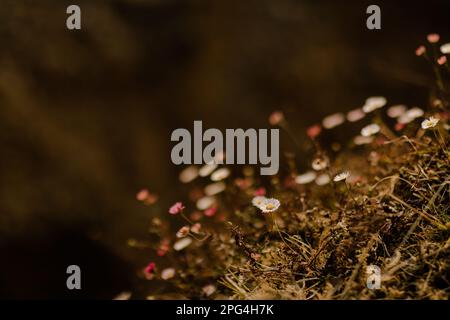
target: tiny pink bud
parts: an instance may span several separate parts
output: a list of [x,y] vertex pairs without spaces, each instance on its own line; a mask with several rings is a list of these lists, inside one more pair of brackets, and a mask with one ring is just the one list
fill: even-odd
[[144,270],[146,272],[144,273],[151,274],[153,273],[155,268],[155,264],[154,262],[150,262]]
[[433,33],[432,34],[428,34],[427,37],[428,42],[433,43],[437,43],[440,39],[440,38],[439,34]]
[[426,51],[426,50],[425,46],[422,45],[418,47],[415,52],[416,56],[422,56]]
[[275,126],[282,122],[284,119],[284,114],[280,111],[275,111],[270,115],[269,119],[269,123],[273,126]]
[[211,217],[215,215],[217,211],[217,207],[211,207],[209,208],[204,211],[204,215],[208,217]]
[[143,189],[136,194],[136,198],[138,201],[142,201],[146,200],[149,195],[149,191],[147,189]]
[[170,206],[169,212],[170,214],[175,215],[183,211],[185,208],[182,203],[183,202],[176,202],[171,208]]
[[264,187],[263,187],[256,189],[254,192],[254,196],[264,196],[266,193],[266,191]]
[[438,58],[437,63],[440,65],[444,65],[447,61],[447,57],[445,56],[440,56],[442,57]]
[[400,131],[404,129],[405,125],[405,124],[397,122],[395,126],[395,130],[398,131]]
[[320,125],[318,124],[311,126],[307,129],[307,135],[310,139],[314,139],[320,134],[322,129]]

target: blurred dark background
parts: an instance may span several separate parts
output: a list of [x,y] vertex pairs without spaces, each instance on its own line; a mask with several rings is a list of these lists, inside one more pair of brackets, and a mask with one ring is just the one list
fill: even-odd
[[[225,0],[197,0],[185,1],[163,0],[71,1],[53,0],[0,0],[0,298],[111,298],[121,291],[140,286],[134,272],[146,262],[145,256],[127,248],[126,239],[144,237],[150,216],[149,210],[135,200],[135,193],[144,186],[161,196],[154,210],[164,213],[181,191],[177,178],[179,169],[170,162],[170,133],[179,126],[191,129],[194,120],[203,120],[205,127],[230,128],[268,127],[267,119],[272,110],[282,109],[300,140],[305,128],[333,112],[349,110],[361,106],[367,96],[384,95],[391,103],[426,104],[433,76],[425,62],[414,55],[415,48],[424,42],[427,33],[438,32],[446,43],[450,40],[449,1],[387,1]],[[66,266],[76,264],[81,266],[83,291],[73,293],[65,288]],[[66,7],[77,3],[82,9],[82,31],[66,30]],[[366,7],[377,3],[382,9],[382,30],[369,31],[366,27]]]

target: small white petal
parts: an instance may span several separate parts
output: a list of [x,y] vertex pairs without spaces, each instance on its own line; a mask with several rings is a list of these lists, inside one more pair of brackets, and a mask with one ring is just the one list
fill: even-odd
[[196,205],[199,210],[205,210],[209,208],[215,204],[216,200],[214,197],[210,196],[206,196],[201,198],[196,202]]
[[316,176],[316,174],[314,171],[310,171],[303,174],[299,175],[295,178],[295,182],[298,184],[307,184],[315,180]]
[[359,135],[355,137],[353,141],[354,141],[355,145],[362,145],[371,143],[374,139],[374,137],[372,136],[367,137]]
[[207,164],[206,164],[200,168],[199,173],[199,174],[201,177],[205,177],[211,174],[218,166],[216,163],[212,162],[211,162]]
[[365,113],[369,113],[384,106],[385,105],[387,101],[386,98],[385,98],[381,96],[376,96],[374,97],[370,97],[367,99],[366,100],[364,107],[363,105],[363,110]]
[[212,196],[222,192],[226,189],[226,187],[225,183],[221,182],[218,182],[207,185],[204,189],[204,191],[207,196]]
[[260,207],[264,202],[267,198],[263,196],[257,196],[253,198],[252,201],[253,206],[255,206],[259,208],[260,208]]
[[322,186],[328,184],[331,180],[328,174],[321,174],[316,178],[315,183],[320,186]]
[[398,123],[403,124],[407,124],[413,121],[415,119],[406,113],[404,114],[397,119]]
[[170,279],[174,277],[176,272],[174,268],[165,268],[161,273],[161,278],[164,280],[166,280]]
[[379,125],[375,124],[371,124],[367,126],[363,128],[362,127],[361,134],[362,136],[367,137],[371,136],[379,132],[380,130],[380,129]]
[[227,168],[221,168],[212,173],[211,178],[212,181],[220,181],[227,178],[230,174],[230,170]]
[[423,116],[424,115],[424,111],[421,109],[417,107],[413,107],[407,111],[405,115],[410,118],[415,119]]
[[443,54],[450,54],[450,43],[446,43],[446,44],[441,45],[440,50]]
[[352,110],[347,113],[347,120],[350,122],[355,122],[360,120],[366,116],[364,115],[366,115],[362,109],[358,108],[359,109]]
[[344,114],[340,113],[335,113],[337,114],[333,114],[324,118],[322,122],[323,127],[327,129],[331,129],[341,124],[345,121],[345,117]]
[[189,246],[192,242],[192,239],[188,237],[184,238],[183,238],[174,243],[174,245],[173,247],[175,251],[180,251],[184,249]]
[[192,181],[199,176],[199,171],[197,167],[193,166],[188,166],[188,167],[181,171],[180,175],[179,176],[179,180],[183,183],[188,183]]
[[406,112],[407,108],[405,105],[393,105],[395,106],[391,106],[387,111],[387,115],[391,118],[397,118],[401,116]]

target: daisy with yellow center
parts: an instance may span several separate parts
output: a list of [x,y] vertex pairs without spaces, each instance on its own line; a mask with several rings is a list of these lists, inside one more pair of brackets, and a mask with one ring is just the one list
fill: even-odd
[[259,208],[260,208],[263,213],[267,213],[276,211],[279,207],[280,205],[280,201],[274,198],[269,198],[271,199],[265,199]]
[[425,119],[421,124],[422,129],[426,130],[427,129],[434,127],[438,124],[439,121],[440,120],[432,116],[428,119]]

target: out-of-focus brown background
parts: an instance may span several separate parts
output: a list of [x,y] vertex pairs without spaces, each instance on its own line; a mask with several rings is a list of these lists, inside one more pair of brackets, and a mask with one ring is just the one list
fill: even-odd
[[[382,9],[382,30],[370,31],[365,27],[367,1],[237,0],[210,1],[136,0],[96,1],[0,0],[0,298],[65,298],[78,297],[111,298],[119,292],[141,286],[133,272],[147,262],[144,257],[126,247],[126,239],[144,237],[151,214],[164,213],[181,192],[177,177],[179,169],[170,162],[170,132],[179,127],[192,128],[193,120],[203,120],[205,127],[230,128],[268,127],[267,116],[275,109],[283,110],[300,140],[305,127],[336,111],[347,111],[361,105],[368,95],[385,95],[391,103],[426,104],[432,75],[424,61],[415,57],[414,51],[429,32],[437,32],[450,42],[449,12],[450,2],[434,0],[420,2],[402,1],[375,1]],[[71,292],[65,288],[66,268],[70,263],[81,266],[83,291]],[[77,3],[82,9],[82,31],[66,30],[66,7]],[[135,201],[135,193],[144,186],[160,195],[159,204],[151,210]]]

